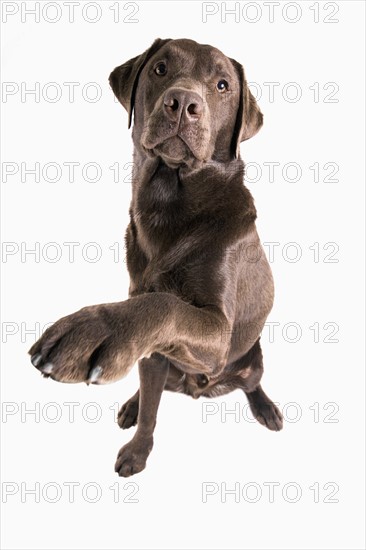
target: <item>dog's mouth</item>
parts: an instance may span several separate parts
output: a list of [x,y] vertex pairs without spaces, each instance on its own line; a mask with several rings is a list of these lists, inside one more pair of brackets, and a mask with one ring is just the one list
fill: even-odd
[[148,124],[142,133],[141,140],[141,145],[148,156],[153,157],[161,157],[164,162],[169,166],[175,168],[180,167],[185,165],[191,168],[201,167],[203,163],[208,161],[209,155],[209,149],[210,133],[208,127],[198,121],[194,123],[186,121],[182,119],[176,123],[169,122],[168,120],[162,120],[160,116],[152,116]]
[[182,164],[188,161],[190,157],[194,156],[192,152],[182,138],[177,135],[166,139],[152,148],[153,153],[157,155],[162,157],[167,163],[178,165]]
[[151,156],[159,156],[170,168],[176,168],[185,165],[192,169],[197,168],[202,166],[206,159],[187,144],[185,140],[180,135],[176,134],[159,142],[155,143],[148,147],[144,147],[145,151]]

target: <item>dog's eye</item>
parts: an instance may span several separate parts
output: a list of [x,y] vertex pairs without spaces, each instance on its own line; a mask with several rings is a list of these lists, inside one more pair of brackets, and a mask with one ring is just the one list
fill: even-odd
[[223,79],[218,82],[216,87],[219,92],[224,92],[229,89],[229,85],[227,81]]
[[161,62],[154,69],[156,74],[160,76],[164,76],[166,74],[167,70],[166,64]]

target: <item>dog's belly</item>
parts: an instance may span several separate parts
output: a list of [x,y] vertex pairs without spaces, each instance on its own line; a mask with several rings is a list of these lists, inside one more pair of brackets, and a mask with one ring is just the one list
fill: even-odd
[[216,397],[227,394],[233,390],[234,386],[226,375],[225,371],[216,379],[209,379],[206,375],[188,374],[183,372],[170,361],[170,365],[168,377],[164,389],[168,391],[182,393],[196,399],[202,396],[208,398]]

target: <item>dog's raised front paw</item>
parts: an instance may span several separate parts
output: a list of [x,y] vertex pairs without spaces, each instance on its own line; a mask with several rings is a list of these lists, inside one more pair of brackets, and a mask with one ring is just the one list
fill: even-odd
[[48,328],[37,342],[29,350],[32,364],[45,376],[61,382],[83,382],[97,384],[112,382],[123,377],[134,363],[136,359],[132,344],[118,329],[118,310],[107,304],[83,308],[77,312],[62,318]]

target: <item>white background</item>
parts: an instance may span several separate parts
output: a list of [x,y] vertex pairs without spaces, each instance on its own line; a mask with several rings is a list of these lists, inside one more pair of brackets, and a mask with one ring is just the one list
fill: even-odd
[[[209,6],[215,13],[202,22],[202,2],[138,2],[137,23],[123,21],[134,8],[120,4],[120,22],[113,22],[115,2],[98,2],[101,17],[95,24],[83,19],[84,1],[75,7],[75,21],[70,24],[68,8],[60,1],[60,21],[50,23],[58,14],[53,3],[37,23],[21,10],[34,8],[34,2],[1,2],[17,12],[2,25],[2,81],[15,84],[13,95],[3,95],[3,160],[20,170],[2,184],[3,291],[2,296],[2,479],[3,501],[2,545],[6,549],[153,549],[157,548],[314,549],[363,549],[363,371],[363,295],[364,103],[363,54],[364,2],[327,3],[301,2],[277,6],[271,23],[266,4],[241,2],[239,17],[219,14],[223,3]],[[31,365],[26,352],[37,337],[30,331],[87,305],[127,298],[128,277],[123,259],[123,240],[131,192],[129,182],[113,182],[112,164],[120,162],[120,181],[128,176],[133,155],[125,110],[116,102],[107,82],[110,71],[117,65],[144,51],[156,37],[187,38],[214,45],[243,64],[248,78],[261,92],[259,103],[266,119],[262,131],[240,149],[245,162],[259,165],[263,176],[256,182],[246,182],[256,200],[261,241],[277,243],[272,263],[277,297],[268,322],[277,323],[272,343],[267,328],[262,337],[265,365],[263,388],[284,412],[287,419],[283,432],[273,433],[246,419],[246,398],[238,391],[217,400],[203,423],[204,401],[165,392],[159,411],[154,448],[144,472],[128,480],[118,478],[113,469],[117,452],[131,437],[134,429],[123,433],[114,421],[116,401],[121,405],[138,387],[137,367],[120,383],[103,387],[58,384],[42,378]],[[54,172],[36,182],[32,174],[21,178],[21,162],[29,168],[57,162],[63,169],[59,182],[48,181]],[[103,175],[94,184],[84,179],[81,169],[87,162],[99,163]],[[102,96],[93,103],[81,93],[89,82],[99,83]],[[291,170],[283,176],[282,167],[290,162],[299,164],[302,174],[297,183]],[[331,161],[340,167],[333,181],[324,181],[331,170],[322,166]],[[33,95],[20,96],[21,87],[33,88],[40,85],[39,103]],[[79,162],[72,184],[63,162]],[[292,81],[301,92],[298,101],[285,100],[283,93],[293,97],[295,88],[285,88]],[[102,254],[98,262],[89,261],[96,249],[84,245],[97,242]],[[272,183],[265,162],[280,162]],[[77,243],[74,262],[70,262],[66,242]],[[53,103],[50,82],[56,83],[62,96]],[[335,83],[339,88],[329,103],[327,83]],[[70,101],[66,82],[76,82],[74,101]],[[279,83],[272,102],[266,82]],[[110,247],[119,242],[121,256],[117,262]],[[74,499],[69,498],[68,482],[77,482]],[[202,499],[206,482],[217,492]],[[314,181],[313,163],[320,163],[319,182]],[[265,483],[277,483],[273,500]],[[91,6],[85,18],[96,19],[97,10]],[[39,246],[39,258],[23,251]],[[67,402],[76,404],[72,423]],[[314,242],[319,244],[319,261],[315,261]],[[39,488],[39,499],[25,490]],[[225,499],[225,488],[238,491]],[[59,261],[51,262],[57,249],[61,254]],[[314,83],[319,83],[319,97],[314,96]],[[315,342],[315,322],[319,328],[319,341]],[[224,413],[226,409],[237,410],[238,416]],[[38,407],[39,416],[25,412]],[[253,165],[247,174],[256,180]],[[323,22],[328,15],[338,23]],[[297,250],[302,256],[291,262]],[[119,502],[113,502],[118,486]],[[313,20],[319,8],[319,23]],[[314,495],[319,486],[319,503]]]

